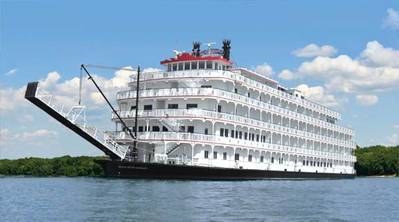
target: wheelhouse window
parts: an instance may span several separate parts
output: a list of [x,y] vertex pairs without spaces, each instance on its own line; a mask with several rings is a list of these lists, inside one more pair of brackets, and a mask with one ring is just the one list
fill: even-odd
[[172,68],[170,63],[169,65],[168,63],[167,70],[167,71],[171,71],[171,67]]
[[206,69],[212,69],[212,61],[206,61]]
[[184,70],[189,70],[190,68],[190,64],[191,63],[187,62],[185,63],[184,64]]
[[183,70],[183,63],[178,63],[178,68],[179,72],[181,70]]
[[198,108],[198,104],[186,104],[186,107],[187,109]]
[[178,104],[168,104],[168,109],[178,109]]
[[205,69],[205,62],[201,61],[199,63],[199,69]]
[[175,71],[177,71],[177,64],[175,62],[172,66],[172,70]]
[[197,69],[197,62],[191,62],[191,68],[192,70]]
[[144,105],[144,110],[148,111],[152,110],[152,105]]
[[205,150],[204,153],[204,158],[207,159],[208,159],[209,155],[209,151]]

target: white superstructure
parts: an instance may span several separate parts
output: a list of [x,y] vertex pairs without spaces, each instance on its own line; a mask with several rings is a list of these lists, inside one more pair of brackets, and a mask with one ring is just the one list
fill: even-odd
[[[298,90],[282,88],[278,82],[247,69],[233,67],[230,57],[220,50],[210,48],[201,52],[194,45],[193,53],[176,52],[176,57],[160,62],[165,67],[165,71],[143,73],[140,78],[138,122],[139,161],[217,167],[285,171],[353,174],[356,159],[353,153],[355,146],[352,130],[336,124],[341,118],[341,114],[321,105],[308,100]],[[133,131],[135,113],[136,93],[136,76],[132,76],[129,90],[118,92],[117,99],[119,114]],[[116,134],[119,142],[130,141],[128,134],[124,132],[118,119],[113,115],[117,128]]]

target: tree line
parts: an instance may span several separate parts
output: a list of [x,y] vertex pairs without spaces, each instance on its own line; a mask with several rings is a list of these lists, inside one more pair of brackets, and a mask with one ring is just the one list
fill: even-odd
[[[4,159],[0,161],[0,175],[20,175],[43,176],[103,176],[104,174],[102,167],[95,161],[97,160],[107,158],[105,157],[89,157],[85,156],[77,157],[64,156],[50,159],[46,158],[35,158],[35,157],[12,160]],[[398,175],[399,169],[399,146],[389,147],[379,145],[373,146],[355,149],[355,156],[357,157],[357,161],[355,164],[355,168],[358,176],[385,175]]]

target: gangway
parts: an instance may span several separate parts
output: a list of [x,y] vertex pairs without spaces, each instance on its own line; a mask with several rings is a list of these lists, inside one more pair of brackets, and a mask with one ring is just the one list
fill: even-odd
[[[39,82],[31,82],[28,83],[25,95],[25,98],[44,111],[49,115],[61,123],[65,126],[70,129],[101,150],[112,159],[117,159],[124,160],[130,148],[126,145],[118,144],[110,135],[106,134],[94,127],[91,127],[86,124],[85,113],[85,106],[79,105],[73,106],[71,109],[64,111],[64,106],[55,102],[52,95],[44,94],[40,94],[38,88]],[[132,140],[136,140],[133,137]]]

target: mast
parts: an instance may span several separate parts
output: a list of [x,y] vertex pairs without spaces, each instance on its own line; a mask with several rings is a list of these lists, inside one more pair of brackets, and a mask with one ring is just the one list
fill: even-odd
[[[136,96],[135,113],[135,117],[134,130],[134,134],[135,138],[137,138],[138,118],[138,114],[139,96],[139,91],[140,83],[139,85],[140,77],[140,66],[138,66],[137,72],[136,89]],[[137,140],[134,140],[133,143],[133,160],[135,161],[137,158]]]

